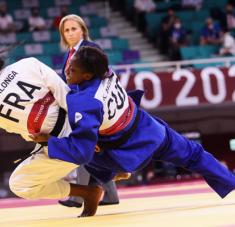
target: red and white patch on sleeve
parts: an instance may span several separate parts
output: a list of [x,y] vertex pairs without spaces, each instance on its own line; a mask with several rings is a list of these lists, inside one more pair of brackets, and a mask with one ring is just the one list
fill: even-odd
[[43,98],[38,100],[33,106],[29,114],[29,116],[27,122],[27,126],[28,132],[32,134],[39,133],[41,129],[41,127],[46,116],[49,108],[51,104],[55,101],[55,99],[51,92],[48,92]]

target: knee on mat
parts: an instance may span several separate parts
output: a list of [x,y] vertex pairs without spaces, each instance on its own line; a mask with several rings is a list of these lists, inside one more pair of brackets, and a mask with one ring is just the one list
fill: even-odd
[[33,186],[33,185],[29,187],[29,186],[26,187],[23,182],[17,182],[12,176],[9,181],[9,187],[12,192],[19,197],[27,199],[38,199],[36,191],[40,191],[39,186]]

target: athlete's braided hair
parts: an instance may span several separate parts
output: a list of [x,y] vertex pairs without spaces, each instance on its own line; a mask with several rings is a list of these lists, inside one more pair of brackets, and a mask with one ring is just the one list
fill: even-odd
[[76,53],[73,59],[80,69],[81,69],[85,72],[91,73],[93,76],[94,77],[99,77],[102,81],[102,79],[106,78],[107,72],[109,72],[108,64],[109,64],[106,54],[99,49],[94,47],[87,46],[83,46],[79,48],[79,49]]
[[1,48],[0,53],[0,55],[2,55],[0,58],[0,70],[2,70],[5,65],[5,63],[7,63],[9,59],[10,55],[11,50],[12,51],[19,46],[25,43],[27,41],[25,40],[21,41],[18,41],[12,44],[8,45],[7,45],[3,48]]
[[1,71],[4,65],[4,61],[1,57],[0,60],[0,69]]
[[[5,58],[6,57],[2,56],[0,58],[0,71],[4,68],[5,64]],[[8,52],[8,49],[5,48],[1,50],[0,51],[1,56],[3,54],[4,56],[4,53]]]

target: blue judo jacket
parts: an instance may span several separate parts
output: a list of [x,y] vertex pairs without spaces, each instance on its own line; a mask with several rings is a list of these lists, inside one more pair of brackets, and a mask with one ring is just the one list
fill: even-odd
[[[101,81],[100,79],[95,79],[84,83],[80,86],[78,86],[67,95],[67,100],[69,121],[73,132],[67,138],[61,138],[51,137],[48,142],[48,153],[50,158],[54,158],[81,165],[82,164],[86,164],[87,169],[98,181],[107,182],[114,177],[115,174],[119,172],[132,172],[141,168],[151,160],[153,154],[163,143],[165,136],[165,126],[153,118],[143,110],[136,105],[135,106],[135,112],[139,111],[139,120],[137,123],[137,127],[126,142],[120,146],[109,150],[105,150],[99,153],[95,153],[95,147],[99,140],[99,128],[103,120],[103,107],[102,102],[94,98]],[[122,131],[110,136],[106,136],[105,139],[111,141],[123,135],[123,133],[131,126],[131,122],[128,127]],[[134,101],[139,102],[140,96],[138,92],[133,92],[130,95]]]

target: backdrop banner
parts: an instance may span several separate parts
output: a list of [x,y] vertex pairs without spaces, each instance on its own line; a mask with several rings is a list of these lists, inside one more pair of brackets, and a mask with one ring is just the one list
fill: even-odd
[[142,107],[150,111],[157,108],[168,107],[194,106],[211,105],[215,105],[228,103],[232,104],[235,100],[235,65],[228,68],[208,67],[198,70],[181,69],[171,72],[161,72],[145,71],[126,73],[119,73],[121,82],[127,90],[141,89],[146,91],[141,103]]

